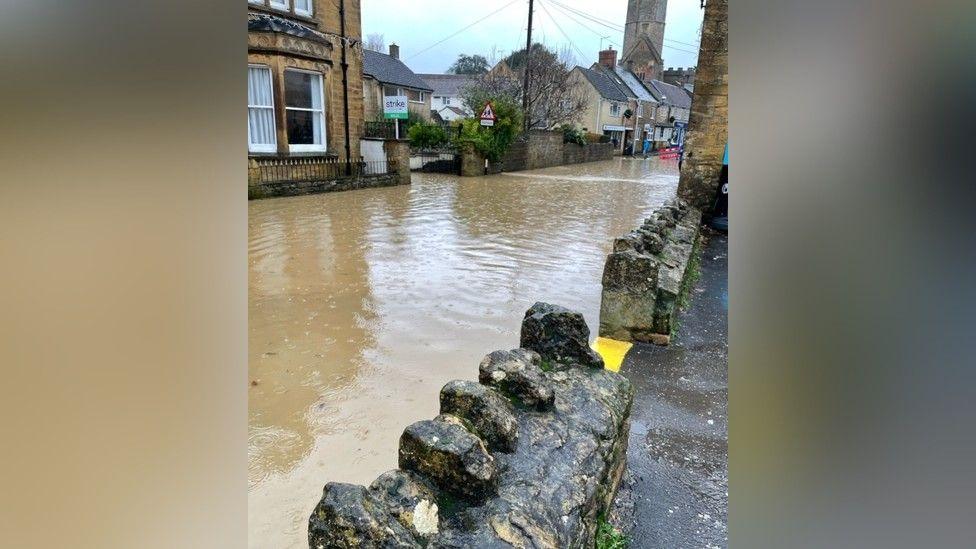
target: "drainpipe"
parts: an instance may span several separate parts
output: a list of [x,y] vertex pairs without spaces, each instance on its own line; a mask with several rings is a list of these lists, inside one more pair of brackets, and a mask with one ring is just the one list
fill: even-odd
[[349,119],[348,80],[347,74],[348,70],[346,43],[346,36],[345,17],[344,0],[340,0],[339,6],[340,24],[340,33],[342,41],[341,60],[343,91],[343,105],[345,145],[346,171],[347,176],[351,176],[351,153]]
[[602,107],[604,102],[602,98],[598,101],[598,105],[597,114],[598,114],[597,121],[597,126],[596,131],[602,135],[603,130],[602,129]]

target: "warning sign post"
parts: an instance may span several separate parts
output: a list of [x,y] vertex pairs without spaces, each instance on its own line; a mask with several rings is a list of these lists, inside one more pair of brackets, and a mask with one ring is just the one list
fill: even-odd
[[480,116],[480,122],[481,126],[485,126],[489,127],[493,126],[497,118],[494,112],[491,102],[487,102]]

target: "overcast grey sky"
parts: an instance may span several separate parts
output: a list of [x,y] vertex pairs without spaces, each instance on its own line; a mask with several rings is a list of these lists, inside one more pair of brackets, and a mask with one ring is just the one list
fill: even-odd
[[[372,33],[383,33],[387,44],[395,41],[401,48],[401,57],[412,70],[421,73],[443,73],[460,53],[478,54],[490,57],[494,48],[497,59],[525,45],[527,21],[528,0],[361,0],[363,38]],[[565,9],[563,5],[623,28],[628,0],[535,0],[535,13],[533,23],[533,41],[542,41],[557,51],[565,44],[573,43],[576,63],[587,66],[596,61],[602,36],[609,36],[602,41],[605,48],[609,41],[617,50],[621,49],[623,34]],[[663,54],[665,66],[683,67],[696,65],[698,34],[703,15],[699,0],[670,0],[668,4],[665,43]],[[500,9],[497,14],[427,51],[423,50],[493,12]]]

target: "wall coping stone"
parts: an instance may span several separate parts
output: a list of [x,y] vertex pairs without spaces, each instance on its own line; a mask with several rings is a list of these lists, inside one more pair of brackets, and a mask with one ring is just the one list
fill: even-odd
[[[593,547],[598,517],[608,511],[624,471],[634,389],[625,377],[586,361],[586,354],[559,355],[556,350],[578,350],[590,333],[576,324],[579,313],[539,302],[526,315],[522,338],[535,348],[491,352],[479,366],[479,383],[453,380],[441,390],[441,416],[412,424],[404,431],[400,447],[400,468],[380,475],[369,487],[329,482],[309,519],[309,544],[311,548],[384,547]],[[537,313],[543,316],[548,338],[539,337]]]
[[634,231],[614,240],[612,252],[608,255],[603,273],[599,336],[624,341],[635,341],[668,344],[675,321],[679,296],[689,272],[688,266],[699,241],[702,212],[681,199],[675,199],[667,202],[655,211]]

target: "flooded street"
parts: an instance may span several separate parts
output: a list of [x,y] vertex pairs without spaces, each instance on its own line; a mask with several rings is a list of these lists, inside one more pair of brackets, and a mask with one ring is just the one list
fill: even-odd
[[477,365],[488,351],[517,347],[522,313],[536,301],[548,301],[583,312],[595,337],[603,264],[613,238],[631,230],[657,206],[674,196],[677,183],[676,160],[626,159],[469,179],[437,174],[413,174],[413,185],[250,202],[249,209],[249,546],[257,548],[306,547],[306,522],[327,481],[369,484],[378,474],[396,467],[398,437],[408,424],[438,414],[438,390],[450,379],[477,379]]

